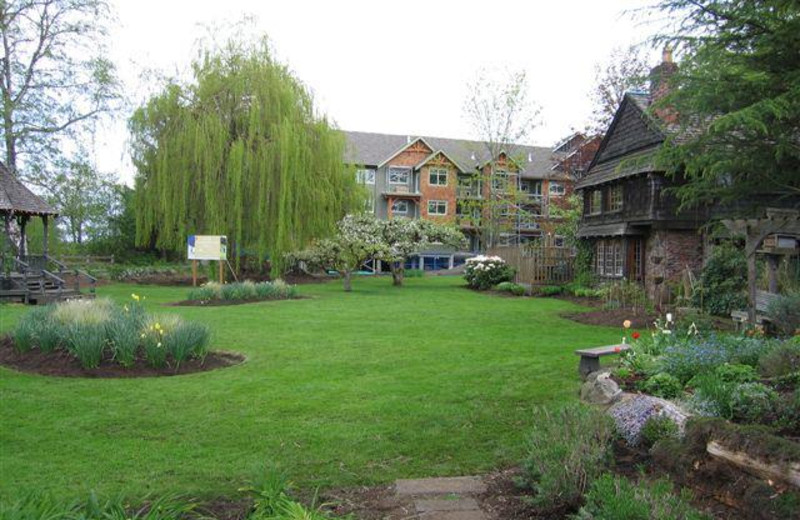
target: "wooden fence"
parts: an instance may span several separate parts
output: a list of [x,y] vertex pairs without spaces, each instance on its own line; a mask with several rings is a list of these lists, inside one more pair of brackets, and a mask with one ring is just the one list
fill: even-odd
[[559,285],[572,281],[574,273],[574,253],[571,248],[540,244],[530,244],[532,245],[508,246],[498,246],[489,251],[488,254],[499,256],[509,264],[517,269],[516,282],[534,285]]

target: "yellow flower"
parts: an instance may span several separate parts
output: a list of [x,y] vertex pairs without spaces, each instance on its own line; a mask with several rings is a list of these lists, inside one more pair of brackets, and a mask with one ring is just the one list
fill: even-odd
[[125,312],[128,312],[129,310],[128,306],[127,305],[123,305],[125,306],[123,307]]
[[625,320],[623,323],[623,327],[626,329],[628,329],[630,328],[632,324],[630,320]]
[[140,301],[140,298],[138,294],[132,293],[131,296],[135,301]]

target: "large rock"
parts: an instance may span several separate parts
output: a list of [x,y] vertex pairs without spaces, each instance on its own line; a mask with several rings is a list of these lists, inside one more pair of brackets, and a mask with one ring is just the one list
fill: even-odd
[[581,387],[580,396],[581,400],[589,404],[602,405],[608,405],[617,401],[622,394],[622,392],[616,382],[612,380],[610,372],[606,371],[597,371],[589,374],[586,380]]
[[671,401],[647,395],[635,394],[625,394],[624,398],[609,408],[608,412],[614,420],[621,435],[632,445],[637,445],[641,439],[641,429],[650,417],[657,416],[664,416],[673,421],[678,427],[679,435],[683,436],[686,420],[691,415]]

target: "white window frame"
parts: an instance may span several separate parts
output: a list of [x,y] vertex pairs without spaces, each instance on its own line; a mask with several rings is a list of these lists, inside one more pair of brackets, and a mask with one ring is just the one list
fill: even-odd
[[[410,208],[410,204],[408,200],[398,199],[393,201],[391,208],[391,213],[401,215],[408,215]],[[395,209],[395,205],[402,204],[405,206],[405,210],[401,211]]]
[[[430,167],[428,173],[429,185],[433,186],[446,187],[448,183],[449,172],[447,168],[437,167]],[[442,175],[444,178],[444,183],[440,183]],[[433,182],[434,175],[437,182]]]
[[[548,191],[550,196],[558,197],[563,196],[566,192],[566,188],[563,183],[550,181]],[[554,192],[554,188],[558,188],[555,190]]]
[[362,184],[375,185],[375,180],[376,170],[372,169],[358,169],[356,172],[356,176],[357,182]]
[[[448,211],[448,201],[444,200],[428,200],[427,204],[428,206],[428,215],[437,216],[446,216]],[[439,212],[438,209],[441,207],[445,208],[443,212]],[[431,211],[432,204],[437,211]]]
[[[386,174],[388,184],[395,185],[408,185],[409,183],[411,169],[407,167],[400,167],[390,166],[387,170]],[[393,181],[392,178],[393,174],[403,174],[405,178],[405,181]]]
[[[508,189],[510,185],[510,179],[509,172],[505,170],[498,170],[493,172],[490,187],[493,192],[505,193]],[[497,182],[502,182],[502,186],[497,186]]]
[[[609,188],[608,195],[609,212],[621,212],[624,208],[624,193],[622,185],[617,185]],[[615,197],[615,194],[618,194],[618,197]]]

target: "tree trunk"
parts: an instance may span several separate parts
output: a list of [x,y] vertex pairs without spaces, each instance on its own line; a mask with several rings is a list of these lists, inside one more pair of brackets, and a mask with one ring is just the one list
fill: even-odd
[[393,262],[391,266],[392,277],[394,286],[402,286],[404,278],[404,266],[398,262]]
[[347,292],[351,292],[352,290],[351,277],[351,271],[349,270],[345,270],[343,274],[343,283],[344,291]]
[[[750,247],[745,247],[748,254],[747,258],[748,276],[748,316],[751,324],[756,324],[756,297],[757,275],[756,257],[755,252],[757,245]],[[748,242],[751,240],[748,236]]]

